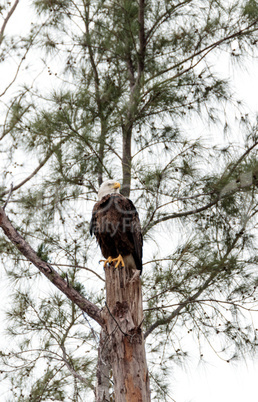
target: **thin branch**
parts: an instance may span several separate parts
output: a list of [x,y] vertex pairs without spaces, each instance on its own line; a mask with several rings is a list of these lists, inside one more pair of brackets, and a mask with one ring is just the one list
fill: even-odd
[[[241,300],[237,301],[219,300],[210,298],[206,299],[202,299],[192,300],[188,302],[189,304],[192,303],[200,303],[204,304],[212,302],[214,303],[230,305],[237,307],[240,309],[243,309],[250,312],[257,312],[258,310],[258,308],[254,308],[250,307],[250,308],[243,306],[245,305],[238,304],[242,301]],[[161,310],[169,308],[178,306],[185,305],[185,302],[181,302],[173,304],[159,307],[148,308],[143,310],[144,311],[150,311]],[[208,305],[212,306],[211,304]]]
[[87,313],[86,315],[85,312],[82,312],[82,315],[85,320],[89,326],[94,339],[97,345],[99,342],[99,340],[97,336],[96,337],[96,332],[93,328],[90,322],[87,317]]
[[210,284],[217,274],[217,272],[212,272],[212,273],[200,288],[194,295],[189,297],[176,308],[168,317],[161,319],[158,320],[149,327],[144,336],[145,340],[150,334],[152,332],[159,326],[168,324],[169,323],[176,317],[177,317],[183,308],[190,303],[191,303],[197,299],[202,293]]
[[10,199],[13,189],[13,183],[11,183],[11,184],[8,196],[3,206],[3,209],[4,211]]
[[225,174],[220,178],[223,179],[225,175],[227,176],[225,177],[230,177],[234,172],[237,167],[251,151],[258,145],[258,141],[256,141],[253,145],[246,150],[236,162],[232,167],[228,173],[228,174]]
[[[201,207],[191,210],[183,212],[178,212],[171,214],[166,215],[159,218],[151,222],[157,209],[163,206],[175,202],[173,201],[169,202],[159,207],[153,212],[151,217],[145,225],[142,230],[143,234],[146,234],[148,230],[149,230],[154,226],[162,222],[172,219],[193,215],[208,209],[215,205],[222,199],[239,191],[247,188],[254,184],[253,176],[251,181],[247,183],[236,183],[236,186],[234,188],[230,188],[226,191],[223,194],[222,190],[215,199],[207,204]],[[258,141],[248,148],[245,152],[238,160],[234,165],[227,176],[228,179],[236,168],[238,164],[240,164],[247,155],[258,145]],[[219,182],[224,178],[225,174],[223,174]],[[226,185],[224,189],[228,189]]]
[[138,58],[139,56],[138,67],[138,74],[137,81],[140,82],[142,74],[144,70],[145,65],[144,67],[146,48],[145,27],[144,13],[145,15],[145,0],[140,0],[139,3],[138,19],[139,27],[139,45],[140,43],[139,53]]
[[[150,81],[172,70],[177,68],[186,63],[189,61],[191,61],[196,57],[217,47],[224,42],[238,37],[242,35],[242,34],[246,34],[250,33],[250,29],[257,24],[258,20],[257,18],[254,22],[247,27],[236,32],[217,41],[209,45],[176,64],[165,69],[159,72],[145,81],[145,84]],[[177,76],[173,77],[174,78]]]
[[201,207],[197,208],[193,210],[182,212],[175,213],[167,215],[157,219],[150,223],[147,223],[142,230],[143,234],[146,234],[148,230],[149,230],[154,226],[162,222],[164,222],[168,220],[187,216],[196,214],[210,208],[219,202],[222,197],[219,196],[213,201]]
[[64,346],[65,345],[59,345],[62,351],[62,359],[66,366],[73,376],[83,383],[87,385],[89,385],[89,381],[84,377],[79,374],[72,366],[69,362],[67,355],[66,350]]
[[[67,137],[63,139],[54,147],[48,152],[46,156],[43,160],[37,167],[28,177],[23,180],[18,184],[12,188],[12,192],[17,190],[21,187],[36,175],[38,172],[46,163],[55,152],[55,151],[59,149],[59,148],[63,143],[69,139],[69,136],[67,136]],[[9,194],[10,190],[6,190],[0,194],[0,197],[1,199],[4,195]]]
[[153,25],[147,33],[146,37],[146,41],[149,42],[150,40],[150,39],[158,28],[160,26],[171,17],[172,12],[178,11],[177,10],[177,9],[193,1],[191,0],[187,0],[176,5],[172,5],[172,7],[168,9],[162,14],[159,16]]
[[[0,95],[1,98],[4,94],[5,94],[15,81],[18,75],[22,65],[31,47],[33,42],[40,32],[45,26],[48,20],[48,18],[40,27],[38,30],[31,39],[29,44],[24,53],[19,63],[15,74],[12,80],[11,81]],[[1,43],[1,36],[0,38],[0,45]]]
[[86,45],[89,53],[90,63],[92,68],[94,80],[96,101],[99,115],[101,124],[101,131],[99,139],[99,147],[97,155],[99,161],[97,169],[98,177],[98,181],[99,187],[102,183],[103,179],[103,172],[105,168],[103,163],[105,146],[106,141],[107,127],[106,119],[103,112],[103,101],[100,92],[100,80],[97,65],[94,58],[94,53],[92,48],[90,32],[89,23],[90,25],[89,12],[89,4],[84,6],[86,19],[85,20],[85,27],[87,36]]
[[30,49],[30,47],[28,47],[24,53],[24,54],[19,63],[16,71],[13,78],[9,84],[8,84],[0,95],[0,97],[1,97],[6,94],[6,93],[8,90],[12,85],[15,82],[20,70],[23,63],[26,58],[27,55]]
[[7,24],[10,18],[14,12],[19,2],[19,0],[16,0],[15,2],[8,13],[5,19],[4,20],[3,24],[0,31],[0,44],[1,46],[4,36],[4,32]]
[[93,270],[87,267],[78,265],[66,264],[53,263],[50,265],[57,266],[69,267],[83,269],[88,271],[94,274],[101,280],[105,282],[105,280],[98,274]]
[[67,122],[66,120],[68,126],[74,134],[75,134],[83,140],[92,152],[97,158],[99,163],[100,163],[102,167],[105,171],[107,175],[110,179],[112,178],[102,159],[100,157],[97,151],[96,152],[94,148],[91,144],[90,141],[84,140],[86,139],[82,137],[77,130],[73,127],[69,121],[68,119]]
[[121,332],[124,336],[129,336],[129,334],[125,333],[121,328],[119,324],[114,316],[111,312],[106,302],[105,303],[105,304],[110,315],[117,325],[117,327]]
[[174,402],[176,402],[176,400],[174,399],[165,391],[164,390],[155,377],[155,375],[154,377],[150,371],[149,374],[150,376],[153,380],[163,393],[165,397],[167,397],[173,401]]

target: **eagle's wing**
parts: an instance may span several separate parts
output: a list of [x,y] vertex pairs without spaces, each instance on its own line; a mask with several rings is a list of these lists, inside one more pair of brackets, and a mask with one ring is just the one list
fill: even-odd
[[142,273],[142,251],[143,241],[140,221],[138,213],[133,203],[130,199],[127,199],[130,206],[130,209],[132,213],[131,229],[131,233],[134,247],[134,250],[132,254],[134,258],[137,269],[139,269]]
[[94,205],[92,213],[92,217],[90,223],[89,230],[92,237],[93,234],[97,235],[99,230],[98,230],[99,228],[97,220],[98,213],[101,208],[105,208],[109,201],[110,195],[108,195],[104,197]]
[[94,233],[94,225],[95,217],[93,213],[92,216],[89,227],[89,230],[91,237]]

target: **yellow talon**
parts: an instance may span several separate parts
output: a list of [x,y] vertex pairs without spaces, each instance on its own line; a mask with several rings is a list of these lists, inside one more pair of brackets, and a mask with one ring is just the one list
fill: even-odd
[[100,262],[104,262],[104,268],[106,268],[107,264],[114,265],[115,263],[115,268],[118,268],[121,263],[121,267],[125,267],[125,265],[123,259],[121,255],[117,256],[119,257],[113,259],[110,255],[106,260],[100,260]]
[[124,261],[121,255],[119,253],[119,256],[117,258],[113,259],[112,263],[116,262],[115,267],[116,268],[118,268],[119,264],[120,266],[120,263],[122,268],[125,267]]
[[109,256],[108,259],[104,260],[100,260],[99,262],[104,262],[104,268],[106,268],[107,264],[112,264],[113,260],[112,257]]

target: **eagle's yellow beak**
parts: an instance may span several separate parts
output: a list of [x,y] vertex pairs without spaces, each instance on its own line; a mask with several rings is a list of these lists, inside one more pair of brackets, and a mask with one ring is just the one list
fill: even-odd
[[113,186],[114,189],[120,188],[121,187],[119,182],[115,182]]

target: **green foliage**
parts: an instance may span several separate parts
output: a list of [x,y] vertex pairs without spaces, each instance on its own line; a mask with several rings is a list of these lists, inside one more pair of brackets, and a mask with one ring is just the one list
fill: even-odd
[[256,0],[248,0],[243,8],[243,15],[247,17],[248,19],[252,20],[256,20],[258,16],[258,4]]
[[[85,323],[80,313],[74,305],[70,306],[64,298],[56,294],[42,300],[37,299],[36,305],[28,293],[17,291],[14,304],[8,314],[10,322],[9,335],[15,336],[15,342],[10,344],[8,353],[1,352],[1,357],[6,366],[2,373],[2,378],[9,379],[13,387],[13,395],[20,401],[28,401],[41,399],[43,394],[46,399],[66,400],[67,391],[74,387],[75,393],[80,391],[82,395],[88,395],[83,390],[83,386],[73,378],[72,370],[76,371],[79,379],[89,386],[92,380],[92,372],[94,365],[94,359],[91,355],[91,349],[88,347],[92,340],[92,333],[87,336],[84,329]],[[18,373],[14,375],[12,368],[17,364]],[[67,365],[62,365],[64,360]]]
[[50,0],[52,1],[46,0],[35,0],[34,3],[35,8],[37,11],[39,15],[43,12],[64,12],[68,9],[69,5],[71,2],[68,0],[63,1],[59,0]]
[[44,261],[46,262],[49,261],[49,250],[47,248],[45,243],[41,243],[38,247],[37,251],[37,255]]

